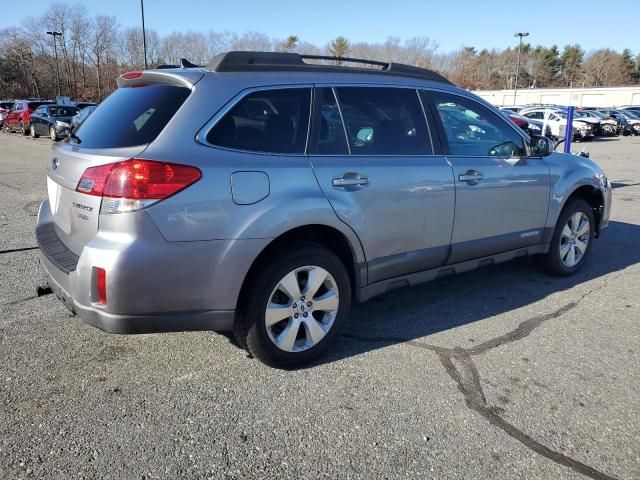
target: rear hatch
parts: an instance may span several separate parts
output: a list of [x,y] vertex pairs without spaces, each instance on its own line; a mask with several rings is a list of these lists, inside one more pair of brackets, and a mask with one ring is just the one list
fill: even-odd
[[48,166],[47,188],[56,233],[62,242],[74,253],[79,256],[83,248],[97,234],[103,198],[100,193],[112,166],[118,162],[126,162],[140,155],[168,124],[190,94],[192,86],[204,74],[178,75],[167,72],[135,72],[123,75],[119,81],[119,86],[80,126],[72,137],[53,146],[53,154]]

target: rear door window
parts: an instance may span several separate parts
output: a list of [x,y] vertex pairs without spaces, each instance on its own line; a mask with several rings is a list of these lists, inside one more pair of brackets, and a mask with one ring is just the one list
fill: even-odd
[[432,154],[432,149],[428,134],[425,117],[415,89],[376,87],[341,87],[335,89],[337,94],[351,149],[352,155],[425,155]]
[[317,110],[314,115],[314,125],[318,125],[314,129],[314,137],[312,154],[325,155],[349,155],[349,150],[345,134],[345,130],[335,96],[332,88],[315,88],[315,94],[317,98]]
[[119,88],[103,101],[93,114],[84,121],[75,133],[75,142],[80,142],[83,148],[116,148],[143,145],[150,143],[158,136],[190,94],[190,90],[186,88],[167,85],[151,85],[137,88]]
[[263,90],[251,93],[238,102],[229,112],[220,119],[207,135],[206,140],[213,145],[227,148],[254,152],[284,154],[305,154],[308,132],[310,110],[311,88],[286,88],[284,89]]

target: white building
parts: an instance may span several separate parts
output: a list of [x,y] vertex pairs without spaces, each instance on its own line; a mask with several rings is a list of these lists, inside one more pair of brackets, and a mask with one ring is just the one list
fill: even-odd
[[474,91],[473,93],[483,98],[494,105],[499,106],[525,105],[534,103],[567,105],[600,107],[630,105],[640,105],[640,85],[636,86],[624,87],[564,88],[528,88],[518,89],[515,101],[514,100],[514,90],[494,90]]

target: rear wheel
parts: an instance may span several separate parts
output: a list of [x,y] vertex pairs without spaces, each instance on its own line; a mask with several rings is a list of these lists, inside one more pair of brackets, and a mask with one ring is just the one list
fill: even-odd
[[22,121],[20,121],[20,133],[25,136],[28,134],[28,131],[26,127]]
[[578,271],[585,263],[590,252],[595,230],[595,219],[592,208],[585,200],[577,199],[570,202],[562,211],[557,223],[548,253],[536,257],[536,261],[544,272],[557,276],[569,276]]
[[351,287],[348,272],[339,258],[328,249],[314,244],[302,244],[291,249],[283,250],[272,256],[273,260],[263,267],[258,275],[250,285],[239,306],[239,314],[234,326],[234,336],[255,358],[270,366],[280,368],[295,368],[300,367],[318,358],[332,344],[349,315],[351,302]]
[[52,125],[49,130],[49,135],[52,141],[58,141],[59,139],[58,135],[54,127]]
[[36,133],[35,126],[32,122],[30,125],[30,134],[32,138],[37,138],[40,136]]

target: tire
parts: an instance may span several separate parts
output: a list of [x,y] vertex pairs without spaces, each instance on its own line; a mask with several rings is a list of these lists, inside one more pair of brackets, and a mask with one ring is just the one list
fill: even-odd
[[23,122],[21,120],[20,122],[20,133],[24,136],[28,135],[28,131],[25,126]]
[[551,275],[563,277],[572,275],[582,268],[588,258],[593,241],[596,227],[595,218],[592,207],[585,201],[580,199],[575,199],[566,205],[559,217],[550,246],[549,252],[535,257],[537,265],[545,272]]
[[58,134],[57,133],[54,127],[50,127],[49,131],[49,135],[51,139],[51,140],[55,142],[59,140]]
[[30,125],[30,134],[32,138],[38,138],[39,136],[40,135],[36,133],[35,126],[32,122]]
[[[322,246],[305,242],[283,249],[270,256],[271,260],[261,268],[250,284],[241,299],[233,331],[237,341],[254,357],[271,367],[292,369],[301,367],[320,357],[334,341],[349,317],[351,305],[351,285],[349,275],[343,263],[334,253]],[[313,276],[316,280],[311,284],[307,283]],[[322,303],[323,308],[317,308]]]

